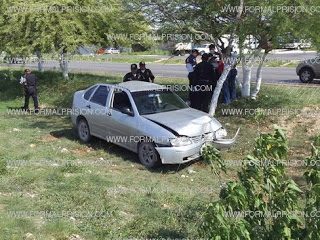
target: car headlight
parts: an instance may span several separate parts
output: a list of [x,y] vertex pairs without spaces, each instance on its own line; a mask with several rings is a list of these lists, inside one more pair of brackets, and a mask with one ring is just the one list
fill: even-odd
[[223,128],[218,129],[215,133],[215,137],[216,139],[220,139],[226,137],[227,135],[227,133],[225,129]]
[[176,137],[178,138],[170,139],[170,141],[171,145],[175,147],[185,146],[188,145],[192,144],[192,142],[190,138],[188,137]]

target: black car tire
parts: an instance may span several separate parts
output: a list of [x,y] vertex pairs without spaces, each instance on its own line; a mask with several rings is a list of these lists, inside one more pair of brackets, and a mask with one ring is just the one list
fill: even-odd
[[145,167],[150,169],[158,167],[161,164],[160,157],[155,147],[154,143],[150,142],[142,142],[139,144],[138,153],[140,161]]
[[81,141],[82,142],[86,143],[90,141],[91,139],[91,137],[89,125],[87,121],[83,118],[81,118],[78,123],[77,125],[77,129],[78,135]]
[[299,73],[299,78],[302,83],[311,83],[313,80],[315,76],[313,71],[311,70],[313,69],[307,68],[302,68]]

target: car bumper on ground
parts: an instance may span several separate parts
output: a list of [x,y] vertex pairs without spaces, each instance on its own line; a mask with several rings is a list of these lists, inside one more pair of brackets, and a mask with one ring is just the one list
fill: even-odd
[[213,146],[220,150],[227,149],[231,148],[235,142],[238,136],[240,129],[239,127],[235,135],[232,139],[219,139],[215,140],[212,142]]
[[201,157],[201,148],[207,145],[207,144],[211,144],[215,147],[219,149],[228,149],[232,147],[236,140],[240,130],[240,128],[239,128],[236,133],[234,137],[231,139],[221,139],[215,140],[212,142],[201,142],[196,144],[192,144],[187,146],[177,147],[155,147],[158,152],[160,156],[160,158],[163,164],[179,164],[186,163],[199,158]]

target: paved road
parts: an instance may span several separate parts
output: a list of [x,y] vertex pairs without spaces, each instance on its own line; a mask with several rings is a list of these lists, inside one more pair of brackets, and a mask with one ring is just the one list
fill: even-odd
[[[85,72],[108,73],[119,74],[123,75],[129,71],[130,64],[124,63],[117,63],[107,62],[103,63],[99,62],[70,62],[69,67],[70,71]],[[263,81],[270,83],[301,84],[295,72],[295,68],[285,68],[267,67],[263,69]],[[187,78],[187,73],[184,65],[172,64],[162,64],[150,63],[146,66],[151,69],[156,76],[180,78]],[[59,63],[56,61],[49,61],[45,63],[45,69],[59,69]],[[38,68],[36,63],[25,64],[25,67],[34,69]],[[241,67],[238,67],[239,73],[238,75],[240,80],[242,79],[242,72]],[[252,79],[255,80],[256,68],[253,68]],[[17,67],[22,66],[19,64],[12,65],[5,65],[12,67]],[[318,85],[320,82],[314,82]]]
[[[312,58],[316,56],[316,52],[314,51],[293,50],[276,50],[275,52],[269,53],[267,58],[270,59],[274,59],[281,60],[279,59],[288,60],[299,60],[299,61],[308,59]],[[133,57],[141,58],[139,57],[148,58],[167,58],[170,56],[162,55],[120,55],[115,54],[111,55],[103,55],[112,58],[135,58]],[[184,59],[187,57],[185,56],[174,56],[174,59]]]

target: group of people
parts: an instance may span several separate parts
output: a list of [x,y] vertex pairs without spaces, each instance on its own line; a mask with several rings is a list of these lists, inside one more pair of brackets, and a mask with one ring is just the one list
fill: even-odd
[[123,82],[132,81],[142,81],[155,83],[154,82],[155,77],[149,68],[147,70],[145,62],[140,62],[139,65],[139,70],[137,64],[131,64],[131,71],[124,76],[123,81]]
[[[189,85],[190,86],[189,99],[192,107],[201,111],[208,112],[209,105],[212,97],[213,92],[222,73],[224,68],[223,55],[224,57],[226,53],[225,49],[221,54],[215,51],[216,47],[213,43],[209,47],[210,53],[204,53],[201,58],[202,62],[197,65],[197,58],[199,54],[197,49],[192,50],[190,56],[188,56],[185,62],[188,73]],[[223,102],[227,104],[236,99],[236,88],[235,84],[237,73],[236,64],[234,64],[228,75],[226,80],[223,85],[222,91],[223,93]]]
[[[215,51],[215,45],[211,44],[209,47],[210,53],[204,53],[201,58],[202,62],[197,65],[198,50],[194,49],[185,61],[188,73],[189,85],[190,86],[189,99],[192,107],[201,111],[208,112],[209,105],[212,97],[213,92],[222,73],[224,68],[223,58],[225,51],[221,54]],[[154,83],[155,77],[149,68],[147,70],[145,62],[140,62],[138,68],[137,64],[131,64],[131,71],[124,76],[123,82],[132,81],[142,81]],[[27,80],[23,83],[25,90],[25,104],[23,108],[27,110],[29,106],[29,98],[32,97],[34,102],[34,106],[36,111],[39,109],[37,95],[37,86],[36,88],[37,77],[28,69],[26,69],[24,78]],[[223,95],[223,101],[226,105],[236,99],[236,88],[235,84],[237,73],[236,65],[234,64],[228,75],[226,80],[223,85],[222,91]]]

